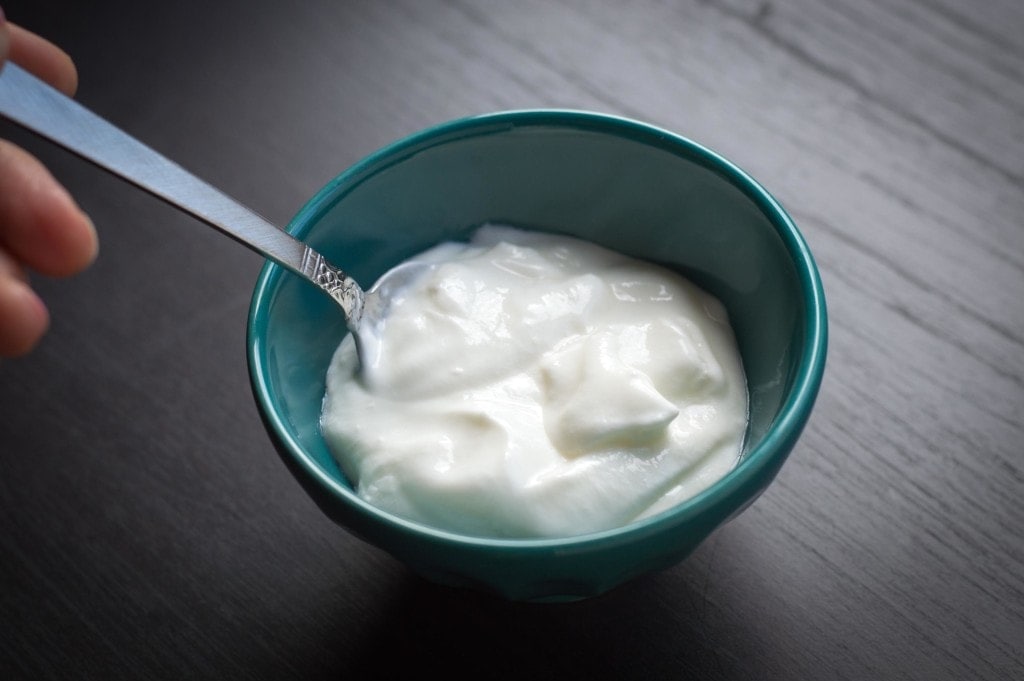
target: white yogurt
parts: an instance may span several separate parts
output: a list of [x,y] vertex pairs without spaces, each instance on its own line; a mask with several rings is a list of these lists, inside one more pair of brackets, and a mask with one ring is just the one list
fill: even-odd
[[485,225],[468,244],[443,244],[415,258],[437,264],[393,301],[382,332],[382,354],[371,383],[360,380],[354,344],[348,336],[336,351],[328,375],[321,428],[341,467],[364,500],[400,516],[461,533],[516,538],[575,535],[617,527],[664,510],[704,490],[734,467],[739,457],[747,421],[747,392],[740,356],[722,304],[675,273],[575,239]]

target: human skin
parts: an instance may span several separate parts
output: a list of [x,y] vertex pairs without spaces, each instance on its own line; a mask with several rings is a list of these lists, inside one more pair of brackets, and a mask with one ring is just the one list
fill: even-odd
[[[5,140],[0,140],[0,357],[14,357],[26,354],[36,346],[48,328],[50,320],[45,303],[30,286],[29,273],[55,277],[66,277],[82,271],[96,258],[98,247],[97,235],[91,221],[62,186],[39,161],[22,149]],[[4,19],[0,10],[0,66],[10,60],[67,95],[73,96],[77,88],[77,72],[70,57],[50,42]]]

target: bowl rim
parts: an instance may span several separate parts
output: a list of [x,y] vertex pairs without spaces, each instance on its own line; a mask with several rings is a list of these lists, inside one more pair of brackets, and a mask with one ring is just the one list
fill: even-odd
[[386,161],[401,159],[416,149],[455,136],[469,136],[518,127],[554,127],[583,129],[628,138],[696,161],[725,178],[758,206],[777,232],[794,265],[806,312],[801,322],[806,345],[793,379],[793,386],[769,430],[732,470],[705,490],[658,514],[618,527],[585,534],[545,538],[503,538],[460,534],[404,518],[373,506],[326,473],[291,434],[273,405],[269,378],[264,370],[260,329],[267,329],[267,305],[286,270],[270,261],[263,265],[255,285],[248,316],[246,346],[251,386],[264,422],[273,430],[280,446],[309,478],[368,520],[381,520],[426,539],[470,547],[522,551],[544,551],[616,542],[626,536],[657,534],[690,518],[708,513],[721,501],[733,497],[756,482],[763,471],[781,466],[809,418],[823,378],[828,338],[826,301],[820,275],[806,241],[785,209],[762,185],[725,157],[686,137],[654,125],[618,115],[573,109],[520,109],[468,116],[433,125],[379,148],[338,174],[308,200],[284,229],[298,238],[304,237],[314,219],[335,199],[339,187],[355,186],[365,174],[379,170]]

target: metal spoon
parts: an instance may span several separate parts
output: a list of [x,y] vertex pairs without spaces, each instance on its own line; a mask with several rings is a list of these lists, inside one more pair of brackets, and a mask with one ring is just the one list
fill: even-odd
[[423,265],[399,265],[384,276],[367,292],[357,282],[314,250],[89,110],[12,63],[5,63],[0,71],[0,115],[143,189],[311,282],[337,302],[343,311],[347,327],[354,336],[363,369],[377,362],[379,354],[378,330],[387,311],[389,296],[403,287],[423,270]]

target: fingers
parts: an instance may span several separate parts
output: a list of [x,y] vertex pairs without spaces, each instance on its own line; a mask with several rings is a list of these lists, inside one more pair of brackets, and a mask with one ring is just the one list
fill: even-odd
[[[6,21],[7,37],[7,58],[42,80],[69,96],[73,96],[77,89],[78,81],[77,71],[71,58],[57,46],[43,38],[12,23]],[[2,44],[0,44],[0,54],[2,54]]]
[[[33,348],[49,326],[49,315],[44,304],[28,284],[26,267],[51,276],[66,276],[80,271],[95,259],[98,247],[96,234],[91,222],[42,164],[30,155],[6,141],[0,140],[0,356],[13,357],[25,354]],[[14,62],[69,96],[77,90],[77,72],[69,56],[50,42],[4,20],[0,12],[0,67],[6,59]]]
[[[76,273],[92,262],[96,255],[97,245],[96,233],[90,221],[41,163],[15,146],[0,140],[0,248],[25,265],[47,275],[64,276]],[[77,87],[77,71],[69,56],[50,42],[12,23],[3,21],[0,14],[0,59],[6,49],[6,57],[68,95],[72,95]]]
[[39,161],[13,144],[0,140],[0,248],[25,266],[49,276],[68,276],[82,270],[95,259],[98,249],[97,235],[91,221],[78,207],[70,196]]
[[49,316],[44,304],[28,285],[21,267],[4,251],[0,249],[0,357],[14,357],[26,354],[33,348],[49,326]]

